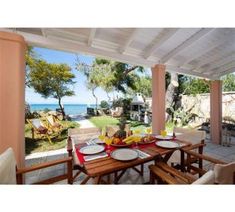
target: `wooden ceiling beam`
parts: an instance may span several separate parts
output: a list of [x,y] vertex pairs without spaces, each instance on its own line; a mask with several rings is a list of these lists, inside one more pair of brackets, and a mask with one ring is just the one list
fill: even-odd
[[163,57],[161,60],[162,65],[163,64],[165,63],[170,59],[178,54],[185,49],[192,45],[192,44],[200,39],[209,33],[214,29],[211,28],[204,28],[200,30],[193,35],[189,38],[179,45],[174,49],[164,56]]
[[138,29],[133,29],[133,30],[126,41],[125,42],[120,48],[119,51],[121,54],[124,54],[128,47],[134,39],[137,33],[138,33]]
[[144,57],[146,59],[147,59],[161,46],[175,34],[179,29],[173,28],[171,29],[169,29],[168,33],[164,34],[163,36],[159,38],[159,34],[154,40],[156,41],[152,44],[152,41],[148,46],[145,50]]

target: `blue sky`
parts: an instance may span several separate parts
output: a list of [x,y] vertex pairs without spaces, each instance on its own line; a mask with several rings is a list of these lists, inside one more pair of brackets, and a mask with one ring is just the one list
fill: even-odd
[[[80,61],[89,64],[91,64],[94,59],[95,58],[91,56],[81,55],[82,54],[77,55],[70,53],[42,48],[34,48],[35,52],[40,56],[40,58],[44,59],[48,62],[53,63],[66,63],[72,68],[72,72],[76,75],[76,80],[75,78],[76,83],[74,86],[75,96],[69,97],[64,97],[62,100],[64,104],[83,104],[81,103],[90,104],[94,104],[95,100],[91,93],[91,91],[87,90],[86,85],[86,78],[83,74],[78,72],[75,68],[76,58],[78,56]],[[26,88],[26,98],[25,96],[26,101],[30,104],[35,104],[39,103],[44,104],[53,104],[59,102],[55,99],[53,98],[44,99],[46,98],[41,97],[41,95],[37,93],[32,89],[28,88]],[[108,99],[106,94],[103,90],[98,88],[96,91],[97,96],[99,97],[99,101]]]

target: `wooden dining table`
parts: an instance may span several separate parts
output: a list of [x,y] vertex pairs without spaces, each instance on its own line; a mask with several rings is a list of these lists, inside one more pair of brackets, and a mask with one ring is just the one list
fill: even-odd
[[[149,157],[141,159],[142,158],[138,158],[134,160],[130,161],[121,161],[114,159],[110,156],[89,161],[85,161],[83,164],[83,168],[85,169],[86,173],[89,177],[93,179],[93,184],[99,184],[103,182],[102,177],[107,176],[109,183],[110,181],[110,174],[114,174],[114,183],[116,184],[121,177],[125,172],[127,169],[132,168],[136,170],[139,174],[143,175],[143,165],[148,162],[153,161],[155,162],[162,161],[166,163],[174,152],[176,150],[181,150],[181,148],[190,146],[191,144],[186,142],[180,141],[173,141],[179,143],[179,148],[175,149],[169,149],[160,147],[155,144],[155,143],[143,145],[139,145],[139,149],[143,152],[148,153]],[[141,165],[141,170],[137,169],[136,167],[138,166]]]

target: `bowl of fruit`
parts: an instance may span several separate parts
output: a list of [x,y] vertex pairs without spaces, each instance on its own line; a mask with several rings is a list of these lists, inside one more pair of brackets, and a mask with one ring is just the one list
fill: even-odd
[[125,140],[120,138],[114,137],[112,141],[111,146],[115,147],[124,148],[122,147],[127,147],[132,145],[132,143],[127,143],[123,141]]
[[138,143],[141,144],[148,144],[152,143],[156,141],[156,138],[154,136],[150,135],[147,135],[142,137],[140,142]]

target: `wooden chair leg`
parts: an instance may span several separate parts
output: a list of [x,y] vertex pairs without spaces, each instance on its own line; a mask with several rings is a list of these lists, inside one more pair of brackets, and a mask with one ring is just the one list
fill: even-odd
[[151,170],[150,172],[150,184],[155,184],[155,179],[153,174]]
[[[200,157],[199,159],[199,168],[202,169],[203,169],[203,161]],[[198,154],[203,154],[203,147],[200,147],[198,151],[200,153]],[[200,177],[203,175],[199,173],[199,177]]]
[[32,139],[35,139],[34,129],[33,128],[31,129],[32,135]]
[[50,137],[47,133],[46,136],[50,144],[52,144],[52,142]]
[[72,161],[68,161],[67,163],[67,167],[68,171],[67,169],[68,177],[68,184],[73,184],[73,168]]

